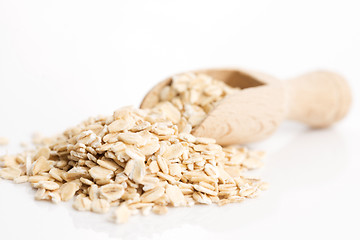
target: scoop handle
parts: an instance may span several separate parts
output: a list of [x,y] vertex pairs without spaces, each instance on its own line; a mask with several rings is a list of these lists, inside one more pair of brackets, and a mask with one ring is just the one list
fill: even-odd
[[314,128],[322,128],[327,127],[340,120],[347,114],[351,103],[351,93],[350,88],[347,82],[343,77],[336,73],[328,71],[315,71],[284,82],[287,90],[288,106],[288,113],[287,118],[305,123]]

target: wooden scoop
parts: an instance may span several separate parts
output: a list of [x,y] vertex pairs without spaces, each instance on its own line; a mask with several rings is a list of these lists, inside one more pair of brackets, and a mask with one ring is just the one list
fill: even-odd
[[[193,71],[196,73],[203,73],[209,75],[215,79],[220,80],[233,87],[237,87],[243,90],[227,96],[219,102],[217,106],[213,109],[197,128],[192,131],[195,136],[215,138],[219,144],[226,145],[247,143],[263,139],[273,133],[281,122],[285,119],[295,120],[306,124],[314,128],[323,128],[329,126],[343,118],[347,113],[349,109],[351,101],[351,94],[350,89],[345,79],[339,75],[335,73],[327,71],[318,71],[309,73],[296,78],[285,81],[281,81],[271,76],[258,72],[234,69],[212,69],[208,70]],[[157,103],[161,89],[171,83],[171,77],[157,84],[145,97],[140,108],[151,108]]]

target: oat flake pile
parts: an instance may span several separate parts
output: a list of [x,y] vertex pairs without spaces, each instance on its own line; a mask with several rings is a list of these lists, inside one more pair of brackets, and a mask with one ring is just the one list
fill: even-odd
[[35,151],[27,151],[14,156],[7,155],[0,158],[0,177],[19,183],[29,182],[33,188],[38,189],[34,197],[38,200],[49,200],[55,203],[74,199],[73,207],[80,211],[91,211],[104,214],[114,208],[114,218],[117,223],[125,223],[131,215],[139,213],[146,215],[152,212],[162,215],[168,211],[168,206],[179,207],[216,203],[220,205],[242,201],[246,198],[252,198],[267,186],[261,180],[244,176],[247,170],[261,167],[262,152],[250,151],[243,147],[222,147],[209,138],[197,138],[191,134],[191,130],[198,125],[219,100],[235,91],[239,91],[205,75],[186,74],[174,77],[170,86],[164,88],[159,97],[160,101],[154,108],[143,110],[130,107],[125,107],[115,111],[112,116],[91,118],[77,126],[69,129],[54,138],[43,139]]

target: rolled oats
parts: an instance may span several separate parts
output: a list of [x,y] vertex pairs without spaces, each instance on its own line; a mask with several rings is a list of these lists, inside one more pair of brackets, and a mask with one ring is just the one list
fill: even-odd
[[75,199],[73,206],[76,210],[81,211],[90,211],[91,209],[92,202],[91,201],[88,197],[83,197],[85,196],[78,195]]
[[50,160],[49,162],[46,157],[41,155],[35,162],[33,167],[32,170],[33,175],[37,175],[39,173],[44,172],[48,172],[51,168],[51,166],[52,168]]
[[22,171],[19,169],[10,167],[7,167],[0,169],[0,177],[4,179],[13,180],[19,177],[20,177]]
[[14,182],[18,184],[24,183],[28,181],[29,177],[25,175],[23,176],[21,176],[14,179]]
[[64,181],[63,180],[62,176],[64,175],[65,171],[62,170],[57,168],[52,168],[51,170],[50,168],[49,174],[51,177],[60,182]]
[[3,145],[8,145],[9,143],[9,139],[4,137],[0,137],[0,146]]
[[114,201],[120,199],[124,193],[124,188],[122,185],[118,184],[108,184],[99,188],[100,194],[106,199],[110,201]]
[[166,193],[169,199],[171,204],[176,207],[181,206],[185,206],[186,204],[186,200],[181,190],[178,186],[174,185],[167,185],[166,188]]
[[89,171],[90,176],[95,180],[109,179],[114,175],[113,171],[110,170],[106,168],[98,166],[94,166],[96,167],[92,167]]
[[91,203],[91,211],[95,212],[96,213],[105,213],[109,211],[110,209],[110,204],[107,200],[103,199],[94,199]]
[[165,189],[162,187],[156,187],[144,193],[141,197],[141,201],[144,202],[153,202],[163,196]]
[[76,191],[78,190],[78,186],[73,182],[69,182],[64,184],[63,184],[60,189],[60,194],[62,201],[68,201],[74,197]]
[[49,181],[41,181],[37,183],[36,184],[36,188],[42,188],[48,190],[55,190],[60,188],[59,184],[55,183],[57,182]]
[[105,213],[115,206],[115,222],[125,223],[131,215],[140,212],[144,215],[151,213],[164,214],[168,211],[167,206],[177,207],[216,203],[220,205],[242,201],[246,198],[254,198],[260,190],[266,189],[267,185],[259,179],[247,177],[242,174],[248,170],[260,167],[263,153],[249,150],[243,147],[222,147],[216,143],[214,139],[196,137],[190,133],[222,98],[238,90],[228,87],[223,83],[203,74],[186,74],[174,77],[170,85],[162,90],[159,97],[160,101],[153,109],[138,109],[127,107],[116,110],[112,116],[91,118],[77,126],[69,129],[54,138],[35,138],[39,148],[34,151],[26,151],[15,156],[0,156],[0,177],[17,183],[30,182],[37,191],[34,197],[39,200],[48,200],[53,202],[68,201],[75,197],[73,207],[80,211],[91,211],[99,213]]
[[122,203],[115,211],[115,222],[119,224],[127,222],[130,216],[131,216],[131,212],[125,203]]
[[162,215],[166,214],[168,212],[168,208],[166,206],[156,205],[152,208],[152,210],[155,214]]

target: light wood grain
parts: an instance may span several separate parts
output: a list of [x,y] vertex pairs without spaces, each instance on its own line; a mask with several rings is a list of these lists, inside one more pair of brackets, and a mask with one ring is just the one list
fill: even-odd
[[309,73],[296,78],[285,81],[286,88],[286,92],[288,95],[287,103],[289,104],[287,118],[305,123],[314,128],[320,128],[327,127],[343,119],[349,110],[351,102],[351,94],[349,86],[344,78],[338,74],[328,71],[317,71],[315,72]]
[[285,97],[282,85],[265,85],[254,88],[248,88],[243,90],[238,94],[233,94],[223,99],[217,108],[211,111],[209,115],[205,119],[193,132],[196,136],[215,138],[219,144],[226,145],[252,142],[267,137],[274,131],[284,118],[286,113]]
[[[242,144],[257,141],[265,138],[272,134],[284,119],[289,119],[302,122],[312,127],[327,127],[344,118],[348,111],[351,103],[351,93],[348,85],[344,78],[335,73],[327,71],[318,71],[310,73],[285,81],[281,81],[273,77],[263,73],[253,71],[234,69],[211,69],[205,70],[193,71],[197,73],[204,73],[224,82],[233,87],[238,87],[243,89],[236,93],[228,96],[219,102],[216,108],[212,110],[199,126],[193,130],[193,134],[198,136],[215,138],[219,144],[225,145],[234,144]],[[163,87],[171,83],[171,77],[157,84],[146,96],[141,104],[141,108],[152,108],[158,101],[159,93]]]

